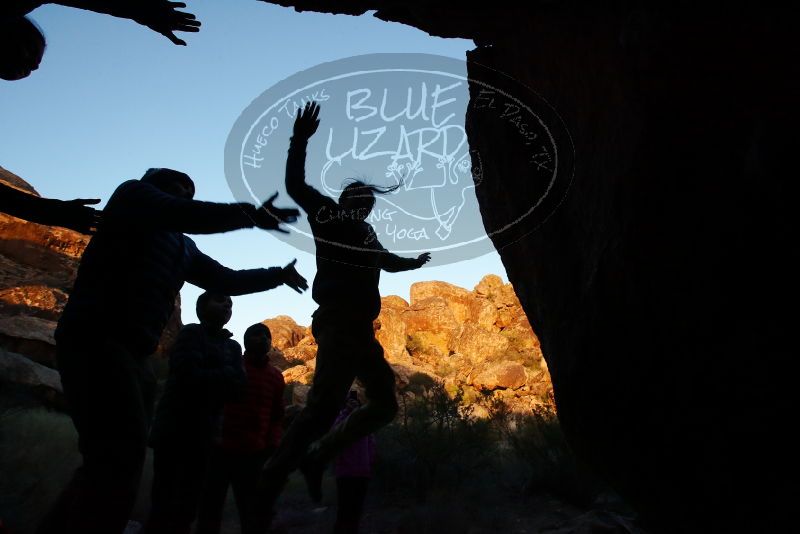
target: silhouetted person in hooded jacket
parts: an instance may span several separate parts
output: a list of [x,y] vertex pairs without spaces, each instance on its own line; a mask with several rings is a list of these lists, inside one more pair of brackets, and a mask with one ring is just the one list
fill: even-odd
[[[380,312],[381,303],[378,286],[381,270],[396,272],[417,269],[430,260],[428,252],[416,258],[403,258],[389,252],[379,242],[373,228],[365,221],[375,204],[374,194],[392,191],[398,187],[381,188],[354,181],[345,187],[338,202],[322,194],[305,182],[305,162],[307,141],[317,131],[319,106],[310,102],[297,116],[287,158],[286,187],[288,193],[306,213],[316,242],[317,273],[313,282],[312,297],[319,306],[313,315],[312,331],[318,346],[315,373],[306,406],[290,426],[277,451],[265,468],[262,483],[262,509],[273,506],[289,473],[297,467],[301,467],[313,493],[318,492],[324,465],[349,444],[389,423],[397,412],[394,372],[384,358],[383,349],[374,336],[373,322]],[[366,403],[331,428],[356,377],[365,387]],[[257,531],[265,525],[255,525]]]
[[274,196],[259,208],[249,204],[228,204],[194,201],[194,184],[186,174],[168,169],[150,169],[142,179],[122,183],[107,202],[102,223],[83,254],[72,292],[56,329],[57,359],[65,397],[78,434],[83,464],[40,528],[40,532],[115,533],[123,531],[137,494],[154,402],[155,380],[148,357],[156,350],[160,337],[172,313],[175,300],[184,281],[224,295],[239,295],[267,290],[285,284],[299,292],[308,286],[291,263],[285,268],[230,270],[204,254],[182,232],[208,234],[255,227],[277,231],[281,222],[294,220],[298,211],[272,207]]

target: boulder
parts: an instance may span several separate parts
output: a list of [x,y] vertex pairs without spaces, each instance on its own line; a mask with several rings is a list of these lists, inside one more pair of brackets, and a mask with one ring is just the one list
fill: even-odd
[[41,285],[19,285],[0,289],[0,315],[10,315],[21,313],[53,321],[57,320],[63,307],[66,303],[68,296],[66,292],[58,288]]
[[291,366],[282,351],[278,350],[273,347],[268,353],[269,363],[281,371],[284,371]]
[[303,338],[295,345],[286,347],[282,352],[285,359],[291,364],[299,362],[307,362],[316,358],[317,350],[317,346],[315,341],[311,335]]
[[380,313],[374,324],[376,338],[383,348],[386,360],[390,363],[403,363],[407,364],[411,363],[411,357],[406,347],[406,324],[403,320],[401,311],[394,307],[388,306],[382,306]]
[[464,326],[463,330],[455,342],[454,350],[470,359],[474,363],[486,361],[495,361],[504,356],[508,350],[510,345],[509,340],[503,334],[488,331],[474,324],[471,323]]
[[60,394],[63,392],[61,383],[60,374],[55,370],[43,365],[37,363],[24,356],[10,352],[0,348],[0,381],[26,386],[47,388]]
[[0,342],[6,349],[26,356],[36,362],[52,368],[56,367],[54,331],[56,326],[56,322],[38,317],[25,315],[12,315],[10,316],[0,316]]
[[443,297],[435,296],[419,300],[402,313],[403,320],[406,324],[408,333],[420,331],[437,332],[444,332],[450,335],[457,333],[460,329],[460,326],[447,302]]
[[283,373],[284,379],[287,384],[292,383],[304,384],[307,385],[311,383],[313,378],[313,370],[305,365],[297,365],[286,369]]
[[389,295],[381,298],[381,305],[382,309],[387,308],[392,308],[400,310],[404,310],[408,308],[409,304],[406,300],[401,297],[394,295]]
[[301,340],[309,335],[309,328],[300,326],[289,316],[281,315],[274,318],[264,320],[263,323],[269,328],[272,335],[272,345],[279,350],[283,351],[287,348],[296,346]]
[[7,395],[15,390],[24,392],[21,398],[17,398],[15,402],[19,404],[22,399],[26,397],[33,399],[35,404],[43,404],[51,408],[62,409],[66,408],[60,376],[58,371],[37,363],[24,356],[0,348],[0,388],[4,393],[4,402],[10,401]]
[[520,363],[512,362],[500,362],[489,365],[474,378],[473,385],[482,390],[508,389],[512,390],[521,388],[526,383],[527,379],[526,370]]

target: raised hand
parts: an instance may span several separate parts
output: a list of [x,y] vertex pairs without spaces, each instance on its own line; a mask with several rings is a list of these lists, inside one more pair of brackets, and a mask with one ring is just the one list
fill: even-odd
[[282,272],[284,284],[298,292],[301,293],[308,288],[308,284],[305,278],[297,272],[295,267],[297,260],[295,259],[283,268]]
[[179,11],[178,9],[187,7],[185,3],[165,0],[146,0],[139,3],[130,17],[135,21],[165,36],[175,44],[185,46],[186,42],[178,38],[174,32],[198,32],[201,24],[193,14]]
[[294,208],[279,208],[274,206],[273,203],[278,196],[276,192],[256,210],[256,214],[254,222],[256,227],[267,230],[275,230],[284,233],[289,232],[281,227],[281,223],[292,223],[296,221],[300,213],[298,209]]
[[308,102],[302,110],[298,109],[293,131],[293,136],[298,138],[309,139],[316,132],[320,122],[319,118],[320,106],[315,102]]
[[419,265],[420,267],[424,265],[429,262],[431,258],[431,253],[430,255],[429,251],[418,256],[417,260],[419,261]]

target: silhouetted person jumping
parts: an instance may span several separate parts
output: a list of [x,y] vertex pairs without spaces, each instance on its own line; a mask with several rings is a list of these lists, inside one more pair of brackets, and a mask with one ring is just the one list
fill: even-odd
[[3,0],[0,4],[0,78],[11,81],[22,79],[28,76],[39,67],[46,47],[46,40],[41,31],[26,15],[35,9],[45,4],[58,4],[87,10],[132,20],[165,36],[178,46],[187,44],[177,37],[174,32],[198,32],[201,24],[192,14],[178,11],[177,9],[187,7],[185,3],[173,2],[166,0],[58,0],[54,1],[36,0]]
[[[373,321],[380,313],[381,303],[378,286],[381,270],[396,272],[420,268],[431,256],[425,253],[416,258],[403,258],[389,252],[379,242],[372,227],[366,220],[375,203],[375,193],[393,192],[398,186],[384,189],[355,180],[345,187],[337,202],[305,183],[306,144],[319,126],[319,105],[310,102],[297,116],[288,154],[286,170],[286,190],[306,213],[316,242],[317,271],[313,284],[312,297],[319,306],[313,315],[312,332],[318,345],[315,373],[306,406],[290,426],[277,451],[265,468],[262,482],[263,498],[270,507],[274,505],[289,474],[301,464],[311,486],[319,483],[323,466],[346,446],[388,424],[395,416],[397,409],[394,372],[384,358],[383,349],[374,336]],[[356,377],[365,386],[366,402],[338,424],[331,428]]]
[[5,184],[0,183],[0,212],[8,214],[32,222],[41,224],[68,228],[84,234],[92,234],[96,229],[100,220],[101,212],[89,206],[99,203],[100,199],[78,199],[67,201],[43,198],[18,190]]
[[293,262],[284,268],[230,270],[204,254],[181,232],[207,234],[256,227],[268,230],[282,230],[279,223],[296,220],[297,210],[272,207],[276,194],[259,208],[250,204],[228,204],[194,201],[194,184],[187,174],[168,169],[151,169],[139,180],[129,180],[120,185],[109,199],[101,225],[84,252],[73,289],[56,329],[57,361],[70,414],[77,430],[83,463],[38,532],[113,534],[123,532],[137,494],[153,408],[155,380],[148,357],[156,350],[161,335],[173,311],[175,300],[184,281],[224,295],[239,295],[263,291],[285,284],[299,292],[308,287],[304,278],[297,273]]

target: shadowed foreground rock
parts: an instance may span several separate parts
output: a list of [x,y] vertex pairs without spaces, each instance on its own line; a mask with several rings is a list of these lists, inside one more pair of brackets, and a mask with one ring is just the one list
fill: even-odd
[[[375,0],[328,3],[298,0],[276,2],[301,9],[358,14],[374,9],[377,18],[408,24],[438,36],[472,38],[479,47],[468,54],[470,74],[501,87],[520,82],[538,93],[557,110],[571,136],[575,151],[573,181],[563,203],[535,232],[523,225],[493,237],[509,276],[541,340],[553,378],[560,420],[574,448],[638,508],[654,529],[666,532],[774,532],[790,520],[790,487],[798,442],[789,433],[795,415],[789,369],[796,347],[792,310],[798,298],[797,208],[789,187],[797,172],[800,67],[795,15],[788,6],[780,10],[755,2],[742,6],[672,2],[536,2],[531,4],[438,2],[433,5]],[[482,179],[476,190],[486,230],[498,231],[538,201],[541,190],[512,125],[499,125],[471,107],[466,120],[470,148],[480,159]],[[525,103],[541,108],[541,99]]]
[[[31,396],[47,406],[63,409],[65,405],[60,377],[57,371],[35,362],[24,356],[0,348],[0,388],[15,387],[26,394]],[[9,403],[10,399],[4,398],[4,402]],[[4,397],[8,395],[5,391]]]

